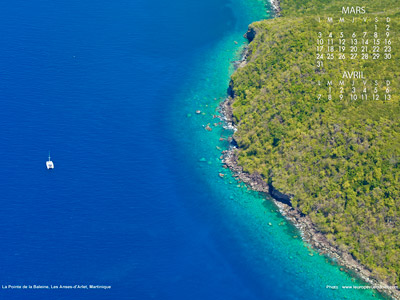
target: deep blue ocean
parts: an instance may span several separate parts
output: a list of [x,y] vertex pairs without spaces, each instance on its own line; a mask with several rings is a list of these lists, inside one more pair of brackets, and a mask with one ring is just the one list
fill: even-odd
[[[325,285],[364,285],[303,243],[296,228],[285,222],[272,202],[246,188],[223,169],[219,157],[228,144],[218,138],[231,135],[213,117],[219,102],[225,97],[230,75],[233,71],[231,61],[239,58],[248,24],[269,17],[269,5],[260,0],[176,0],[172,1],[118,0],[109,1],[65,0],[3,1],[0,11],[0,193],[0,299],[192,299],[374,299],[371,292],[332,290]],[[112,289],[29,289],[29,285],[106,285]],[[45,164],[50,150],[55,170],[47,170]],[[26,285],[28,289],[9,289],[8,285]],[[208,123],[213,128],[211,132],[204,129]]]

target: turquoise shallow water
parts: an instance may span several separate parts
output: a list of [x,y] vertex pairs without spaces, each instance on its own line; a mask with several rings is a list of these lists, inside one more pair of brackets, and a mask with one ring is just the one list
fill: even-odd
[[[244,6],[243,1],[235,0],[232,5],[240,16],[236,28],[208,50],[197,54],[197,61],[192,67],[193,71],[180,90],[180,94],[176,97],[173,109],[182,121],[176,123],[175,132],[180,138],[187,137],[179,146],[181,158],[189,165],[196,169],[196,178],[204,187],[205,203],[199,203],[199,210],[211,209],[215,211],[212,218],[220,218],[216,231],[223,227],[229,234],[225,242],[232,243],[233,250],[238,247],[241,251],[233,255],[226,249],[226,256],[232,256],[236,263],[247,266],[249,273],[253,273],[255,289],[259,289],[261,295],[269,294],[274,299],[377,299],[383,296],[371,290],[348,290],[341,287],[366,284],[350,276],[331,261],[311,249],[309,245],[301,240],[299,231],[282,217],[271,200],[250,190],[231,176],[231,172],[223,168],[220,159],[221,151],[227,148],[227,142],[219,141],[219,137],[227,137],[233,133],[215,125],[219,120],[213,118],[220,101],[225,98],[230,76],[234,70],[231,62],[238,59],[246,42],[242,36],[246,29],[243,25],[250,20],[268,18],[266,12],[261,9],[264,4],[259,1],[248,1]],[[211,217],[205,212],[199,213],[205,223]],[[327,285],[340,287],[336,291],[328,288]],[[218,176],[219,172],[226,174],[223,179]],[[208,123],[212,131],[204,130]],[[200,110],[202,114],[196,114],[195,110]]]

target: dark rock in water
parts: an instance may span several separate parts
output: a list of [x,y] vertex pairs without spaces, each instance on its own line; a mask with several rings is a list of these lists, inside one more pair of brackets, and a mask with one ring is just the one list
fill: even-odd
[[244,34],[244,36],[249,42],[249,43],[253,41],[256,35],[256,30],[254,28],[250,27],[249,27],[248,31]]

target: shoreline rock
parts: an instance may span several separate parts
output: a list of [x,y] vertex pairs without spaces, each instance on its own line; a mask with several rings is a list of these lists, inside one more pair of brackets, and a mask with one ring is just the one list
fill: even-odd
[[270,2],[275,14],[275,17],[280,17],[281,15],[281,13],[280,0],[270,0]]

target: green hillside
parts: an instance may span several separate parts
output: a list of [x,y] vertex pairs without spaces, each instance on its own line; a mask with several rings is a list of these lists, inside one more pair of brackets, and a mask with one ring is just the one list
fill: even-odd
[[[324,66],[317,69],[316,60],[317,33],[342,32],[348,37],[352,35],[355,28],[335,21],[331,24],[316,22],[316,16],[326,16],[341,17],[341,7],[355,5],[361,1],[291,0],[281,0],[282,17],[254,23],[250,26],[257,34],[249,46],[248,65],[237,70],[232,78],[235,100],[233,106],[234,119],[238,129],[234,136],[239,146],[239,162],[247,172],[258,172],[278,190],[292,196],[292,205],[311,217],[321,232],[372,270],[376,277],[400,285],[400,107],[399,103],[400,81],[400,21],[400,8],[396,0],[371,1],[362,1],[367,13],[362,16],[369,17],[371,21],[357,23],[357,32],[372,32],[374,17],[390,17],[391,59],[366,59],[324,60]],[[381,96],[379,100],[350,99],[352,86],[345,85],[342,99],[337,84],[342,79],[344,70],[361,70],[369,80],[365,86],[361,79],[354,84],[358,91],[366,87],[370,96],[375,87],[374,79],[382,82],[390,78],[390,101],[382,101],[386,86],[380,84],[376,90]],[[335,82],[331,100],[327,99],[328,89],[325,83],[330,80]],[[378,32],[383,42],[386,28],[380,25]],[[337,58],[339,53],[336,47],[333,53]],[[317,84],[322,81],[322,87]]]

